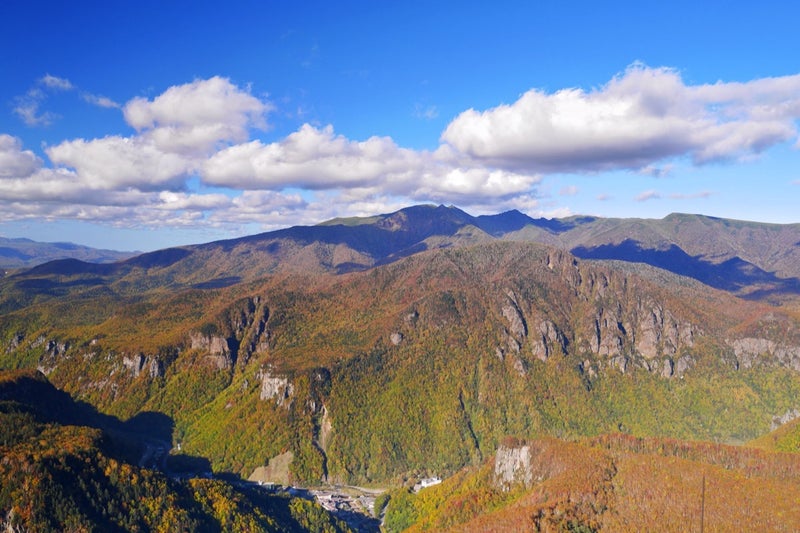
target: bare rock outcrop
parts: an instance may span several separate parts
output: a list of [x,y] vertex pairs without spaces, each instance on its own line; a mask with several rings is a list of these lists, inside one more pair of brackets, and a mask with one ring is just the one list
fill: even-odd
[[132,355],[124,355],[122,359],[122,365],[134,377],[139,377],[145,370],[151,379],[164,376],[164,364],[156,357],[139,353]]
[[494,474],[494,485],[501,490],[508,491],[513,487],[521,485],[528,488],[537,483],[561,474],[570,468],[563,455],[563,447],[571,445],[549,438],[538,439],[533,441],[522,441],[512,438],[500,444],[495,455]]
[[772,358],[785,367],[800,372],[800,346],[785,345],[766,338],[745,337],[737,339],[729,340],[728,343],[733,349],[736,360],[739,368],[747,369],[752,367],[760,360],[764,358]]
[[771,427],[771,431],[775,431],[777,429],[781,426],[798,418],[800,418],[800,410],[796,409],[789,409],[782,415],[773,417]]
[[589,340],[591,351],[597,355],[603,357],[616,357],[622,353],[623,346],[623,342],[626,332],[619,318],[619,310],[613,310],[604,308],[600,308],[597,313],[594,321],[593,334]]
[[699,328],[689,322],[681,320],[660,304],[644,299],[634,299],[605,302],[605,305],[598,305],[590,326],[581,330],[588,333],[582,345],[597,357],[606,362],[609,367],[625,372],[630,364],[635,364],[665,378],[681,375],[690,367],[692,362],[691,356],[685,357],[688,350],[692,348]]
[[535,357],[542,361],[547,361],[550,356],[557,350],[564,355],[567,350],[567,341],[566,337],[556,325],[551,320],[541,320],[538,325],[534,330],[535,334],[531,334],[531,342],[532,352]]
[[515,485],[521,484],[527,487],[530,486],[533,480],[533,475],[531,467],[531,447],[526,444],[518,444],[514,445],[501,445],[496,452],[494,470],[495,484],[504,490],[508,490]]
[[206,359],[214,366],[220,370],[230,368],[233,364],[233,354],[229,340],[219,335],[209,334],[204,334],[200,332],[191,332],[189,336],[189,345],[190,349],[206,353]]
[[776,348],[776,343],[770,340],[762,338],[742,338],[733,340],[731,343],[737,361],[740,368],[751,368],[761,356],[772,355]]
[[273,400],[280,406],[288,406],[294,392],[294,387],[287,377],[273,375],[269,369],[260,371],[259,376],[262,382],[260,396],[260,400]]

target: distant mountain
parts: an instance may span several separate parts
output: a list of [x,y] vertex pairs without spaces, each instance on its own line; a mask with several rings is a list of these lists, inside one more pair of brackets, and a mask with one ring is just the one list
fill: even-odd
[[121,252],[109,250],[96,249],[71,243],[44,243],[22,238],[8,238],[0,237],[0,270],[7,270],[23,268],[27,268],[54,260],[71,258],[89,262],[106,263],[122,260],[137,255],[132,252]]
[[[562,219],[535,219],[514,210],[492,216],[472,216],[455,207],[423,205],[405,208],[396,212],[364,218],[335,219],[315,226],[299,226],[245,237],[152,252],[102,266],[73,258],[53,261],[7,279],[0,290],[20,303],[70,292],[106,287],[116,291],[138,291],[157,288],[174,289],[179,287],[218,288],[244,282],[252,282],[268,275],[299,273],[310,275],[329,273],[341,274],[373,268],[426,250],[467,246],[499,240],[542,243],[568,250],[580,258],[646,263],[750,299],[778,300],[800,296],[800,224],[780,225],[729,220],[702,216],[673,214],[661,219],[608,219],[593,217],[574,217]],[[72,276],[73,285],[53,281],[53,277]]]

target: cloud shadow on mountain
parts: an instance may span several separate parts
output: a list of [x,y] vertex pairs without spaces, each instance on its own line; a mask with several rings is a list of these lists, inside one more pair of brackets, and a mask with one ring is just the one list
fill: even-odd
[[631,239],[627,239],[618,244],[608,244],[592,247],[577,247],[570,250],[574,255],[582,259],[617,260],[644,263],[684,276],[690,277],[712,287],[736,294],[749,299],[762,299],[784,295],[800,295],[800,278],[781,278],[760,268],[753,264],[738,257],[733,257],[721,263],[714,263],[704,260],[699,256],[691,256],[675,244],[664,250],[647,248],[637,241]]

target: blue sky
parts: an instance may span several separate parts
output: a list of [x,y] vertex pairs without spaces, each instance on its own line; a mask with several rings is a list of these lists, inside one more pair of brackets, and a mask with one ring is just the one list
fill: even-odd
[[108,1],[57,2],[1,0],[0,13],[0,235],[128,250],[146,250],[233,237],[342,216],[379,214],[417,203],[454,204],[475,215],[517,209],[535,217],[586,215],[659,218],[676,211],[778,223],[800,222],[796,205],[800,196],[800,75],[796,27],[800,11],[794,2],[416,2],[298,2]]

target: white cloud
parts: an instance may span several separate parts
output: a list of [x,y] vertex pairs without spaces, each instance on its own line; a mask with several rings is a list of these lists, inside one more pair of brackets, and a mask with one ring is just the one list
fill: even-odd
[[264,115],[270,106],[236,87],[227,79],[215,77],[208,80],[197,80],[189,84],[172,87],[151,101],[141,98],[133,98],[123,108],[125,119],[140,132],[130,137],[112,136],[92,140],[74,139],[48,148],[46,152],[51,161],[62,168],[74,170],[76,185],[92,190],[132,189],[146,191],[170,190],[175,191],[184,188],[186,179],[218,148],[226,143],[246,140],[249,127],[261,127],[265,125]]
[[331,126],[320,129],[306,124],[279,142],[268,144],[257,141],[236,145],[221,151],[210,158],[204,166],[204,178],[209,184],[238,188],[261,189],[273,189],[291,186],[313,189],[329,189],[369,184],[388,176],[397,177],[421,167],[421,154],[415,151],[399,148],[391,139],[384,137],[372,137],[363,142],[352,141],[340,135],[335,135]]
[[636,196],[635,201],[642,202],[655,199],[660,199],[661,195],[658,191],[652,190],[648,190],[643,192]]
[[364,141],[353,141],[334,133],[332,126],[319,129],[307,124],[279,142],[267,144],[258,141],[232,146],[215,154],[205,163],[202,174],[205,181],[212,185],[246,189],[279,189],[290,186],[314,190],[329,190],[363,188],[375,193],[379,191],[406,196],[415,200],[470,201],[479,197],[500,198],[526,192],[539,181],[539,177],[480,166],[470,166],[471,161],[460,161],[458,155],[446,150],[434,152],[416,151],[399,147],[389,137],[372,137]]
[[680,200],[695,199],[704,199],[709,198],[715,194],[714,192],[710,191],[701,191],[696,193],[674,193],[669,195],[670,199]]
[[649,165],[638,170],[640,174],[656,178],[660,178],[669,176],[672,172],[675,166],[671,164],[667,164],[662,166]]
[[471,109],[460,114],[448,126],[442,135],[442,140],[476,159],[507,168],[541,171],[577,172],[625,168],[640,169],[666,158],[689,156],[697,164],[743,157],[797,136],[795,121],[800,117],[800,75],[758,80],[744,83],[721,83],[695,86],[686,85],[675,70],[634,65],[602,87],[594,90],[566,89],[550,94],[537,90],[527,91],[512,105],[503,105],[481,112]]
[[10,178],[24,178],[31,175],[42,166],[42,162],[31,150],[23,150],[21,140],[6,134],[0,134],[0,180]]
[[189,209],[198,211],[228,207],[233,203],[230,197],[223,194],[195,194],[183,192],[162,191],[157,194],[158,202],[153,205],[159,209],[172,211]]
[[93,105],[104,108],[120,108],[121,106],[110,98],[85,92],[80,94],[84,101]]
[[420,103],[416,103],[414,107],[413,113],[413,117],[428,120],[432,120],[438,117],[439,113],[437,106],[433,105],[425,105]]
[[54,76],[47,74],[39,80],[41,84],[50,89],[66,91],[71,90],[75,88],[73,84],[67,79]]
[[[41,111],[41,108],[48,98],[50,92],[76,91],[77,87],[68,79],[47,74],[38,80],[35,86],[28,90],[26,94],[15,99],[14,113],[28,126],[48,126],[61,116],[49,111]],[[82,91],[81,98],[90,104],[106,108],[120,108],[118,104],[109,98],[88,93]]]
[[476,167],[472,168],[463,168],[457,167],[448,169],[435,168],[427,171],[421,175],[419,180],[409,183],[413,187],[403,190],[395,190],[395,192],[405,194],[417,200],[430,200],[448,203],[454,202],[464,206],[473,205],[489,199],[494,200],[505,199],[531,191],[532,187],[542,180],[539,176],[515,173],[503,170]]
[[298,194],[286,194],[273,191],[245,191],[241,194],[233,198],[229,206],[224,209],[216,209],[209,219],[212,224],[219,226],[258,224],[265,229],[272,229],[297,224],[300,219],[305,223],[313,223],[321,219],[308,218],[308,212],[309,204]]
[[31,127],[42,126],[49,126],[58,118],[57,114],[46,111],[41,111],[42,102],[46,99],[46,95],[40,88],[32,88],[24,95],[16,98],[13,111],[26,125]]
[[142,135],[149,137],[158,148],[169,152],[204,153],[219,147],[224,143],[245,141],[249,135],[249,128],[266,128],[265,115],[272,109],[271,105],[238,88],[225,78],[215,77],[205,80],[197,80],[191,83],[172,87],[151,101],[141,97],[133,99],[124,105],[123,112],[126,121]]
[[76,174],[76,184],[91,189],[107,189],[133,188],[143,190],[152,190],[162,187],[170,189],[181,188],[186,174],[192,169],[192,161],[178,154],[162,151],[150,140],[137,137],[131,138],[114,136],[88,141],[81,139],[66,142],[47,148],[46,153],[52,162],[74,170]]
[[68,80],[47,74],[38,80],[36,86],[32,87],[23,95],[16,98],[13,112],[28,126],[33,127],[50,125],[60,116],[52,112],[41,110],[42,104],[47,100],[48,92],[55,91],[71,91],[76,87]]
[[[36,125],[54,119],[40,107],[48,91],[71,90],[92,105],[120,109],[135,133],[91,139],[69,139],[45,149],[47,164],[14,137],[0,134],[0,220],[25,218],[94,220],[121,227],[204,226],[241,228],[254,223],[267,230],[294,224],[308,224],[335,217],[390,212],[411,203],[430,202],[456,204],[477,215],[515,208],[533,215],[565,216],[572,213],[566,208],[542,204],[538,188],[545,173],[629,168],[643,175],[661,177],[672,171],[671,157],[690,156],[698,164],[717,159],[746,157],[796,134],[795,121],[800,114],[800,75],[738,84],[686,85],[675,71],[635,66],[597,90],[568,89],[551,94],[531,90],[513,104],[478,113],[472,110],[460,114],[444,131],[441,145],[431,151],[402,148],[391,137],[375,136],[359,141],[334,132],[333,126],[319,127],[306,124],[287,136],[271,142],[250,137],[254,130],[266,128],[272,105],[219,76],[172,87],[152,99],[134,98],[121,106],[110,99],[80,91],[67,80],[47,75],[19,103],[17,114]],[[652,189],[637,196],[635,200],[707,198],[711,192],[666,196]],[[578,194],[578,187],[565,185],[559,192],[562,197]]]

